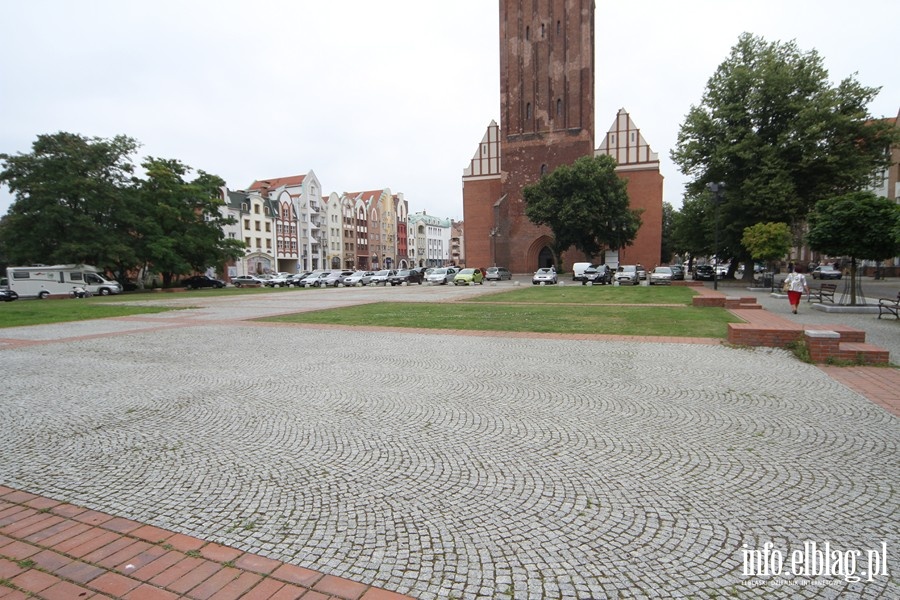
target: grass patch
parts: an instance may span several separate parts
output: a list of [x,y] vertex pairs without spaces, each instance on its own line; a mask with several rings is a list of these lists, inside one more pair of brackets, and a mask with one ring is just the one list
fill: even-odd
[[688,287],[680,286],[582,286],[577,284],[560,286],[537,286],[523,287],[511,291],[474,297],[469,302],[504,302],[570,304],[628,304],[632,305],[649,304],[671,304],[690,305],[695,292]]
[[0,328],[5,328],[30,325],[47,324],[143,314],[152,314],[174,310],[173,307],[111,304],[103,297],[82,299],[19,300],[0,303]]
[[260,319],[266,321],[291,323],[336,324],[351,326],[379,325],[414,328],[581,334],[617,334],[624,335],[726,338],[727,323],[741,321],[723,309],[687,307],[616,306],[511,303],[507,304],[487,304],[474,302],[440,303],[378,303],[272,317]]

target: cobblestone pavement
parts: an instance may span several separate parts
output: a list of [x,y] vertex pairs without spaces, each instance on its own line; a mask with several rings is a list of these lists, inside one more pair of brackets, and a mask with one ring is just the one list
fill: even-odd
[[[250,324],[241,319],[377,298],[450,299],[489,289],[422,288],[327,290],[202,300],[203,308],[110,321],[2,330],[0,350],[4,389],[0,412],[0,484],[424,599],[682,597],[886,598],[900,596],[897,482],[900,478],[900,419],[783,351],[694,344],[451,335]],[[791,557],[814,558],[813,543],[834,553],[832,573],[793,576]],[[746,558],[765,551],[784,556],[781,577],[756,577]],[[884,553],[889,576],[872,573]],[[172,297],[164,302],[201,304]]]

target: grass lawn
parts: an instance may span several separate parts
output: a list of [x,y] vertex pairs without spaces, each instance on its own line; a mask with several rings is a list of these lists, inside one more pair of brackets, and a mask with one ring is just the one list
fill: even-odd
[[564,304],[536,304],[517,302],[502,304],[487,304],[473,301],[435,304],[425,303],[377,303],[261,319],[267,321],[295,323],[338,324],[347,326],[374,325],[432,329],[446,329],[583,334],[615,334],[624,335],[726,338],[727,323],[740,321],[724,309],[683,306],[677,307],[570,305]]
[[103,296],[84,299],[19,300],[0,303],[0,328],[76,321],[143,314],[151,314],[173,310],[172,307],[110,304]]
[[530,303],[586,304],[676,304],[688,306],[695,292],[688,287],[680,286],[588,286],[566,284],[562,286],[523,286],[512,291],[480,296],[471,299],[470,302],[507,302]]

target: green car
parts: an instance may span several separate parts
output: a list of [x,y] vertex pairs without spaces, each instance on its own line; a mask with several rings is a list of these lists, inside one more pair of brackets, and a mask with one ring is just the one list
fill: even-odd
[[459,285],[463,284],[466,285],[483,284],[484,276],[480,269],[466,268],[458,272],[455,276],[453,280],[454,285]]

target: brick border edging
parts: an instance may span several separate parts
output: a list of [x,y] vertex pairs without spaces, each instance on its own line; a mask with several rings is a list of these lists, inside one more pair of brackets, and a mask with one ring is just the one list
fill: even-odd
[[189,593],[223,593],[234,598],[267,598],[294,592],[296,597],[312,592],[339,600],[412,600],[408,596],[268,558],[212,542],[0,485],[0,580],[27,594],[47,595],[44,591],[53,588],[58,597],[77,597],[73,589],[125,598],[177,598]]

